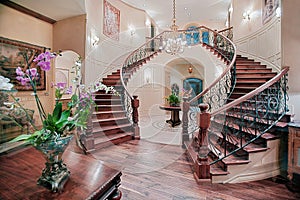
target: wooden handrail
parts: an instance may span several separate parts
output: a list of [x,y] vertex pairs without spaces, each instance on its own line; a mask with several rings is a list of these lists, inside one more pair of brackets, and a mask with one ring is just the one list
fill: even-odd
[[211,113],[211,116],[213,116],[222,112],[223,112],[228,109],[235,106],[248,99],[254,96],[263,91],[275,83],[279,80],[289,71],[289,67],[284,67],[282,71],[270,80],[264,84],[247,94],[227,104],[221,108],[216,111]]
[[233,27],[231,27],[218,31],[218,33],[220,33],[233,29]]

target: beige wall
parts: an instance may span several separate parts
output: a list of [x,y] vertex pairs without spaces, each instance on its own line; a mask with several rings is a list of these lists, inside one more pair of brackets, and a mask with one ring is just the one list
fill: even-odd
[[282,0],[282,27],[281,31],[282,37],[282,66],[289,66],[290,70],[288,79],[290,100],[289,103],[291,105],[292,111],[295,115],[295,120],[300,120],[300,79],[299,81],[300,73],[300,61],[299,57],[300,47],[300,20],[299,16],[300,6],[300,1],[296,0]]
[[[33,44],[52,48],[52,25],[30,16],[26,15],[15,10],[0,4],[0,35],[7,38],[11,39],[25,42]],[[39,96],[42,103],[45,107],[47,113],[53,110],[54,100],[54,95],[53,91],[50,87],[50,84],[53,79],[53,75],[54,71],[52,66],[51,70],[46,73],[46,90],[38,91]],[[22,105],[27,108],[35,109],[35,118],[37,121],[37,123],[41,123],[39,121],[38,113],[34,99],[30,92],[19,92],[15,95],[20,98]]]
[[73,17],[58,21],[53,26],[53,50],[56,51],[60,50],[64,51],[67,50],[71,50],[76,52],[82,57],[84,57],[85,53],[86,28],[86,15],[81,15],[79,16]]

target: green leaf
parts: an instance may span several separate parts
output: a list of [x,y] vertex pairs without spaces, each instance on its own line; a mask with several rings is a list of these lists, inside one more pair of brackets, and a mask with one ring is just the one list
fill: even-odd
[[62,103],[60,102],[56,104],[53,112],[53,119],[54,123],[58,121],[61,117],[62,111]]
[[21,135],[20,135],[12,140],[9,141],[9,143],[21,141],[27,140],[32,136],[28,134],[23,134]]
[[69,117],[71,113],[70,110],[65,110],[64,113],[63,111],[59,120],[54,123],[57,124],[58,124],[65,121],[68,121],[68,117]]

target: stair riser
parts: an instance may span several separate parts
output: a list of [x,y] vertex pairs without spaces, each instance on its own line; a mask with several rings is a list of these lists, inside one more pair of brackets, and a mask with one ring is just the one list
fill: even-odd
[[266,66],[260,65],[250,65],[240,64],[236,64],[236,69],[266,69]]
[[99,95],[94,95],[94,98],[97,99],[109,99],[107,100],[112,99],[120,99],[120,96],[107,94],[101,94],[103,95],[97,94]]
[[104,84],[108,86],[117,85],[121,85],[121,84],[120,80],[108,80],[110,81],[106,80],[108,81],[103,81],[103,85]]
[[235,62],[239,65],[244,64],[258,65],[260,65],[260,63],[259,62],[247,61],[239,61],[241,60]]
[[250,80],[261,79],[261,78],[264,79],[268,80],[269,79],[274,78],[272,77],[276,76],[276,72],[275,74],[269,73],[252,73],[254,74],[250,73],[237,73],[237,78],[249,78]]
[[[237,90],[237,87],[234,91],[234,92],[241,93],[248,93],[252,91],[253,90],[255,89],[242,88],[238,88]],[[249,86],[249,85],[248,84],[248,86]]]
[[122,111],[123,110],[122,106],[118,106],[114,107],[97,107],[97,111]]
[[96,119],[102,119],[115,118],[124,117],[126,116],[125,112],[123,113],[112,113],[98,114],[94,114],[93,118]]
[[124,124],[128,123],[128,119],[121,119],[123,120],[118,120],[114,121],[116,120],[112,120],[101,122],[93,122],[93,127],[100,127],[98,126],[105,128],[105,126],[111,126],[115,125],[115,126]]
[[97,101],[96,99],[95,103],[98,105],[121,105],[121,100],[103,100],[102,98],[100,102],[99,100]]
[[[111,94],[109,91],[107,94],[105,90],[100,90],[96,92],[93,94],[94,96],[101,95],[99,96],[104,95],[111,95]],[[122,90],[124,88],[121,86],[115,87],[114,85],[114,89],[118,91],[118,92]],[[112,95],[118,97],[120,96]],[[119,94],[121,94],[120,92]]]
[[102,131],[93,132],[95,138],[99,137],[103,137],[104,135],[108,135],[107,136],[116,134],[121,133],[127,132],[131,131],[131,127],[130,126],[128,127],[120,128],[116,128],[108,130]]
[[113,74],[106,76],[108,77],[103,79],[112,79],[110,78],[115,79],[117,78],[120,79],[120,73],[118,74]]
[[242,69],[244,68],[238,69],[237,67],[236,72],[237,74],[242,73],[270,73],[273,71],[270,69],[248,69],[250,68],[246,69]]
[[[237,82],[236,85],[236,87],[255,87],[256,88],[262,85],[264,83],[249,83],[241,82],[243,83]],[[238,91],[240,89],[235,89],[234,92]]]

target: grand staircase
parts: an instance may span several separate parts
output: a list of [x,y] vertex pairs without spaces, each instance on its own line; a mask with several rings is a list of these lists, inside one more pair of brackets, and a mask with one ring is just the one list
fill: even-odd
[[[280,153],[283,149],[280,138],[285,135],[290,117],[286,114],[288,110],[286,106],[287,98],[287,77],[288,68],[284,68],[281,72],[277,73],[256,61],[237,55],[234,44],[227,38],[204,26],[198,28],[199,32],[211,32],[209,41],[218,41],[218,43],[199,43],[223,61],[227,67],[221,76],[202,92],[189,101],[185,99],[183,103],[182,134],[183,147],[187,149],[186,153],[191,161],[196,180],[209,178],[213,183],[231,183],[262,179],[279,175],[281,166],[279,164],[282,157]],[[133,97],[128,93],[126,86],[132,74],[161,51],[161,42],[162,34],[169,34],[164,32],[144,44],[129,55],[120,71],[114,72],[103,79],[103,83],[109,86],[114,86],[122,96],[113,96],[102,91],[95,94],[97,106],[92,118],[92,130],[83,143],[88,144],[87,152],[98,150],[112,144],[117,144],[134,138],[134,133],[137,129],[138,121],[131,116],[139,116],[133,110]],[[208,105],[208,109],[202,106],[199,125],[195,117],[199,110],[193,108],[193,102],[200,98]]]

